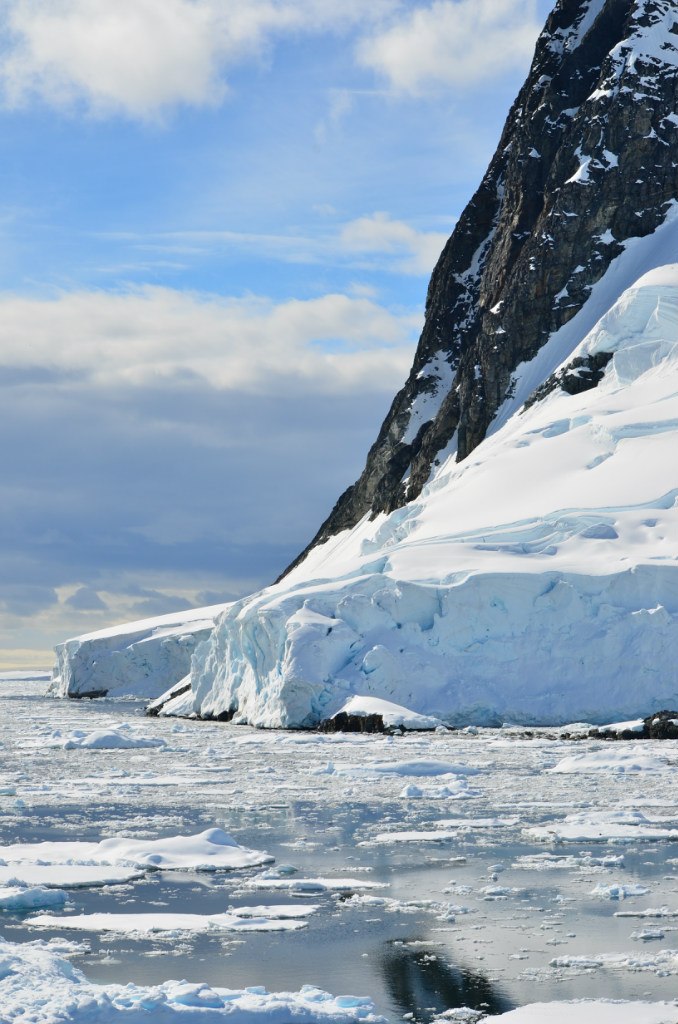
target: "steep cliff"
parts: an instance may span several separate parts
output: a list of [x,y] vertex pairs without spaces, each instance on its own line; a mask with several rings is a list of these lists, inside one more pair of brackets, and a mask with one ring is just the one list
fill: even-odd
[[[493,427],[503,404],[517,393],[519,367],[535,358],[551,337],[588,304],[592,289],[630,240],[654,233],[678,193],[678,12],[672,0],[559,0],[539,39],[530,73],[510,112],[496,152],[478,189],[463,213],[434,270],[428,292],[425,324],[409,377],[395,398],[360,477],[341,497],[307,549],[290,568],[299,563],[313,546],[358,523],[364,515],[391,511],[416,498],[445,453],[464,460]],[[588,330],[606,310],[589,308]]]

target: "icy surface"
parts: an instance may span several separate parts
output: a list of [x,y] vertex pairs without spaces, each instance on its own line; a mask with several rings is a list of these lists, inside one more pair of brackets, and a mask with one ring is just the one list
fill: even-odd
[[88,842],[46,842],[0,846],[0,857],[4,863],[14,864],[65,865],[79,863],[86,865],[127,865],[154,869],[207,871],[248,867],[272,861],[270,854],[244,848],[221,829],[213,828],[194,836],[175,836],[159,840],[105,839],[98,843]]
[[538,1003],[501,1015],[498,1019],[508,1024],[543,1024],[547,1021],[551,1024],[571,1024],[574,1019],[580,1024],[674,1024],[678,1007],[676,1003],[667,1002],[654,1004],[638,1000],[632,1003],[624,1003],[614,1000],[600,1000],[592,1001],[578,1000],[578,1001],[559,1003],[554,1002]]
[[573,354],[613,353],[599,387],[573,397],[558,391],[510,420],[461,464],[445,463],[416,502],[336,537],[316,549],[282,583],[233,605],[221,615],[209,641],[197,650],[193,660],[191,710],[208,716],[235,710],[235,720],[268,727],[312,724],[335,713],[356,695],[395,702],[415,712],[462,724],[600,722],[638,718],[678,702],[678,686],[673,667],[678,638],[678,483],[674,455],[678,441],[678,266],[649,271],[618,299]]
[[[678,742],[566,741],[557,730],[501,728],[386,735],[286,733],[224,723],[147,719],[135,702],[53,701],[21,681],[1,689],[0,820],[2,831],[0,898],[4,896],[0,981],[0,1019],[16,1024],[107,1024],[108,1020],[185,1022],[209,1013],[244,1012],[244,996],[257,995],[252,1015],[276,1012],[280,1024],[317,1012],[298,996],[309,983],[326,993],[320,1006],[349,1020],[374,1011],[394,1024],[409,1013],[419,1022],[470,1020],[485,1005],[496,1017],[526,1003],[557,1001],[539,1021],[575,1012],[566,1000],[618,998],[617,1015],[671,1010],[678,980],[678,819],[675,797]],[[163,746],[133,750],[70,750],[40,745],[41,737],[107,728],[114,722],[140,728]],[[623,751],[645,751],[649,766],[641,771],[550,771],[570,757],[585,755],[595,763]],[[213,865],[228,850],[268,851],[275,863],[200,871]],[[22,894],[33,888],[66,903],[31,907]],[[576,1019],[602,1019],[594,1002],[577,1005]],[[217,842],[229,835],[237,848]],[[131,999],[122,1015],[121,996]]]
[[158,986],[114,985],[107,986],[92,984],[67,961],[41,946],[21,947],[0,940],[0,1002],[3,1024],[53,1024],[67,1021],[76,1024],[138,1024],[187,1024],[194,1021],[206,1024],[227,1021],[237,1024],[264,1022],[268,1024],[316,1024],[347,1024],[351,1021],[375,1021],[370,999],[348,996],[336,997],[311,986],[305,986],[300,991],[271,993],[260,987],[237,990],[179,981],[170,981]]
[[141,729],[132,727],[128,724],[101,728],[90,731],[76,730],[64,736],[60,730],[56,730],[48,737],[37,741],[48,746],[59,746],[66,750],[85,749],[93,750],[106,749],[116,749],[123,750],[159,747],[165,745],[162,740],[145,735]]
[[229,605],[218,605],[205,608],[193,609],[133,622],[67,640],[56,646],[56,662],[53,673],[52,692],[58,696],[89,694],[102,694],[112,696],[143,696],[150,699],[155,698],[180,681],[188,672],[193,651],[199,642],[209,636],[216,617]]
[[52,914],[42,914],[31,917],[31,927],[92,932],[112,932],[131,935],[159,932],[206,932],[212,930],[239,931],[292,931],[306,926],[304,921],[299,919],[307,916],[317,908],[311,907],[302,908],[300,912],[286,912],[285,908],[272,908],[260,907],[261,913],[255,917],[250,913],[227,913],[208,915],[185,913],[100,913],[59,917]]
[[419,714],[393,702],[378,698],[355,695],[348,700],[335,714],[344,713],[354,716],[363,717],[370,715],[380,715],[386,728],[402,727],[409,730],[429,730],[442,726],[440,719]]

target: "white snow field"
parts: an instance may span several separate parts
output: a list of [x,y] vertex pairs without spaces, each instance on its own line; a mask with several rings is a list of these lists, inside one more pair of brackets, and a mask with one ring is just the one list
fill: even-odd
[[597,388],[572,397],[559,391],[512,417],[460,465],[448,458],[418,500],[395,512],[361,524],[317,548],[281,583],[233,605],[220,616],[210,639],[196,649],[191,671],[192,704],[185,693],[165,714],[195,712],[206,716],[235,711],[235,720],[267,727],[312,725],[349,706],[352,696],[396,702],[415,713],[458,724],[601,722],[632,719],[678,704],[675,652],[678,648],[678,473],[674,458],[678,443],[678,264],[649,272],[627,289],[578,346],[559,355],[613,354]]
[[[0,687],[0,920],[0,1021],[4,1024],[119,1024],[212,1022],[299,1021],[412,1020],[418,1024],[495,1019],[522,1022],[571,1020],[625,1024],[677,1024],[678,1015],[678,816],[675,797],[678,741],[567,741],[555,730],[478,729],[389,735],[293,733],[220,723],[143,717],[140,702],[56,701],[42,694],[43,683],[5,680]],[[130,750],[47,747],[39,738],[108,729],[113,721],[161,742],[157,746]],[[613,766],[626,751],[634,763],[645,752],[642,771],[599,770],[605,758]],[[575,756],[582,771],[552,771]]]

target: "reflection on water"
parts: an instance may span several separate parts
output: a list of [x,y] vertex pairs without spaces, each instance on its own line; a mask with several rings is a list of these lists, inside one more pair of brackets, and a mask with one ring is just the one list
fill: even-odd
[[449,1009],[465,1007],[484,1011],[489,1014],[498,1014],[514,1008],[515,1004],[508,999],[481,974],[454,966],[447,962],[434,947],[427,947],[418,943],[415,948],[400,941],[386,942],[380,962],[384,980],[393,1001],[406,1013],[412,1013],[417,1021],[427,1021],[437,1014]]

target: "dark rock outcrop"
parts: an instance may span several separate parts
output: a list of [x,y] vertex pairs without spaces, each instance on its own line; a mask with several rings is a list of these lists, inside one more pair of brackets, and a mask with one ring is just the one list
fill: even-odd
[[387,731],[384,725],[383,717],[379,714],[359,715],[341,711],[332,717],[321,722],[318,727],[318,732],[329,733],[343,732],[372,733],[383,733]]
[[596,739],[617,740],[668,739],[678,739],[678,711],[662,710],[644,718],[642,729],[611,729],[603,727],[599,727],[589,730],[588,737]]
[[[482,441],[500,406],[515,388],[517,367],[533,359],[551,335],[576,315],[627,240],[655,232],[678,193],[678,14],[674,0],[559,0],[539,39],[529,76],[510,112],[495,156],[477,191],[462,214],[436,266],[428,290],[425,324],[409,377],[395,399],[371,449],[362,475],[341,497],[307,549],[290,569],[315,545],[356,524],[367,513],[388,512],[417,497],[444,449],[455,449],[461,461]],[[596,383],[595,375],[567,373],[555,386]]]

